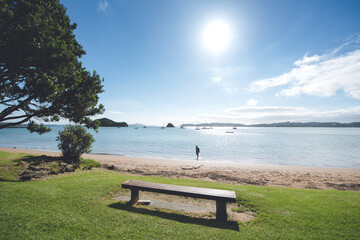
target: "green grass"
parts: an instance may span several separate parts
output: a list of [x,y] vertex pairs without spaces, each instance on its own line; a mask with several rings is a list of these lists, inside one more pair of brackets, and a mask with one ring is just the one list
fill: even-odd
[[25,157],[30,155],[26,154],[19,154],[6,152],[0,151],[0,167],[5,166],[6,166],[18,163],[20,159],[24,158]]
[[[360,193],[348,191],[295,189],[271,187],[227,185],[213,182],[199,181],[187,179],[171,179],[159,177],[147,177],[123,175],[117,172],[100,169],[94,169],[90,171],[79,171],[62,175],[58,175],[46,180],[23,182],[0,181],[0,239],[360,239]],[[237,198],[242,204],[256,212],[257,216],[255,220],[246,224],[232,222],[220,224],[213,220],[197,218],[191,218],[175,212],[130,207],[122,203],[114,201],[111,197],[122,191],[121,183],[129,179],[134,179],[162,183],[230,190],[235,191]],[[13,160],[24,156],[12,156],[0,153],[0,165]]]
[[21,166],[17,166],[15,165],[20,162],[18,161],[29,155],[25,154],[16,154],[0,151],[0,181],[18,181],[18,177],[23,171]]
[[90,159],[81,159],[80,166],[82,168],[88,169],[92,169],[94,167],[101,167],[101,164],[98,162],[94,160]]

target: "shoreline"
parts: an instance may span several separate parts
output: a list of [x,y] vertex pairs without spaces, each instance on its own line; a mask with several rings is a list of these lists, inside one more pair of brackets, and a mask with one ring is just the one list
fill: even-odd
[[[329,169],[360,170],[360,168],[336,166],[323,166],[291,165],[272,164],[260,163],[256,163],[238,162],[224,159],[220,160],[202,160],[200,156],[197,162],[195,156],[193,160],[182,158],[177,158],[171,157],[171,158],[155,156],[140,156],[120,154],[113,153],[99,152],[93,152],[88,154],[84,154],[81,156],[107,156],[122,157],[130,159],[146,159],[151,161],[155,160],[156,161],[162,161],[171,162],[171,161],[195,163],[206,163],[212,165],[216,165],[220,166],[225,165],[233,165],[238,167],[241,166],[253,166],[273,168],[304,168],[325,169]],[[43,154],[48,153],[47,155],[52,156],[61,156],[61,152],[59,150],[43,149],[38,149],[15,147],[0,147],[0,151],[14,151],[19,150],[19,153],[39,154]]]
[[[82,158],[91,158],[112,169],[128,174],[152,176],[160,176],[174,178],[187,178],[212,181],[235,184],[248,184],[266,186],[279,186],[306,189],[330,189],[360,191],[360,169],[348,168],[316,167],[299,166],[277,165],[269,165],[225,162],[205,161],[195,161],[179,159],[171,159],[132,157],[120,155],[105,154],[84,154]],[[61,152],[12,148],[4,148],[0,147],[0,151],[4,151],[14,153],[22,153],[38,155],[57,156],[61,156]]]

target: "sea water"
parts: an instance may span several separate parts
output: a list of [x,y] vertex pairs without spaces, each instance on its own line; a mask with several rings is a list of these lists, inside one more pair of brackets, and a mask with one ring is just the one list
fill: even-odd
[[[360,128],[270,128],[246,127],[234,129],[221,127],[210,129],[195,130],[194,128],[165,128],[155,127],[139,128],[131,127],[125,128],[101,127],[98,132],[90,131],[96,141],[93,145],[92,153],[120,155],[138,157],[174,159],[196,161],[195,149],[196,145],[200,147],[200,161],[214,161],[259,164],[306,166],[331,167],[360,168]],[[42,135],[31,133],[23,128],[0,129],[0,147],[17,148],[51,151],[58,151],[56,139],[59,130],[62,130],[63,126],[52,126],[52,131]]]

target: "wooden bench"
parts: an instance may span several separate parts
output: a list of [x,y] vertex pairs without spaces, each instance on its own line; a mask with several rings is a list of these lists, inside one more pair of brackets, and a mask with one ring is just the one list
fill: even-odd
[[214,200],[216,201],[216,219],[220,221],[227,221],[226,202],[236,202],[236,196],[234,191],[221,190],[213,189],[192,187],[163,184],[146,182],[133,180],[128,180],[122,184],[122,188],[126,188],[131,190],[131,198],[129,203],[133,205],[137,203],[139,199],[139,191],[146,191],[174,195],[181,196],[198,198]]

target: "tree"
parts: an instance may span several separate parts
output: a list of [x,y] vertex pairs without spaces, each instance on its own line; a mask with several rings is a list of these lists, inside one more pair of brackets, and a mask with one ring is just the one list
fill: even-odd
[[61,151],[63,155],[65,162],[71,163],[78,167],[80,164],[80,158],[83,153],[89,153],[91,150],[91,144],[95,141],[92,135],[89,133],[82,127],[78,125],[73,126],[69,125],[65,127],[63,131],[59,131],[59,133],[56,140],[59,141],[58,147]]
[[99,122],[90,120],[90,116],[103,113],[104,109],[103,105],[98,105],[98,94],[103,92],[102,80],[95,71],[91,73],[85,69],[79,59],[85,52],[82,47],[76,40],[73,32],[76,28],[76,23],[71,24],[70,19],[66,14],[66,8],[56,0],[36,0],[32,1],[24,0],[0,0],[0,129],[28,122],[28,130],[40,133],[50,131],[45,126],[36,124],[33,120],[37,119],[46,121],[59,121],[60,117],[75,123],[84,124],[88,127],[97,129]]

